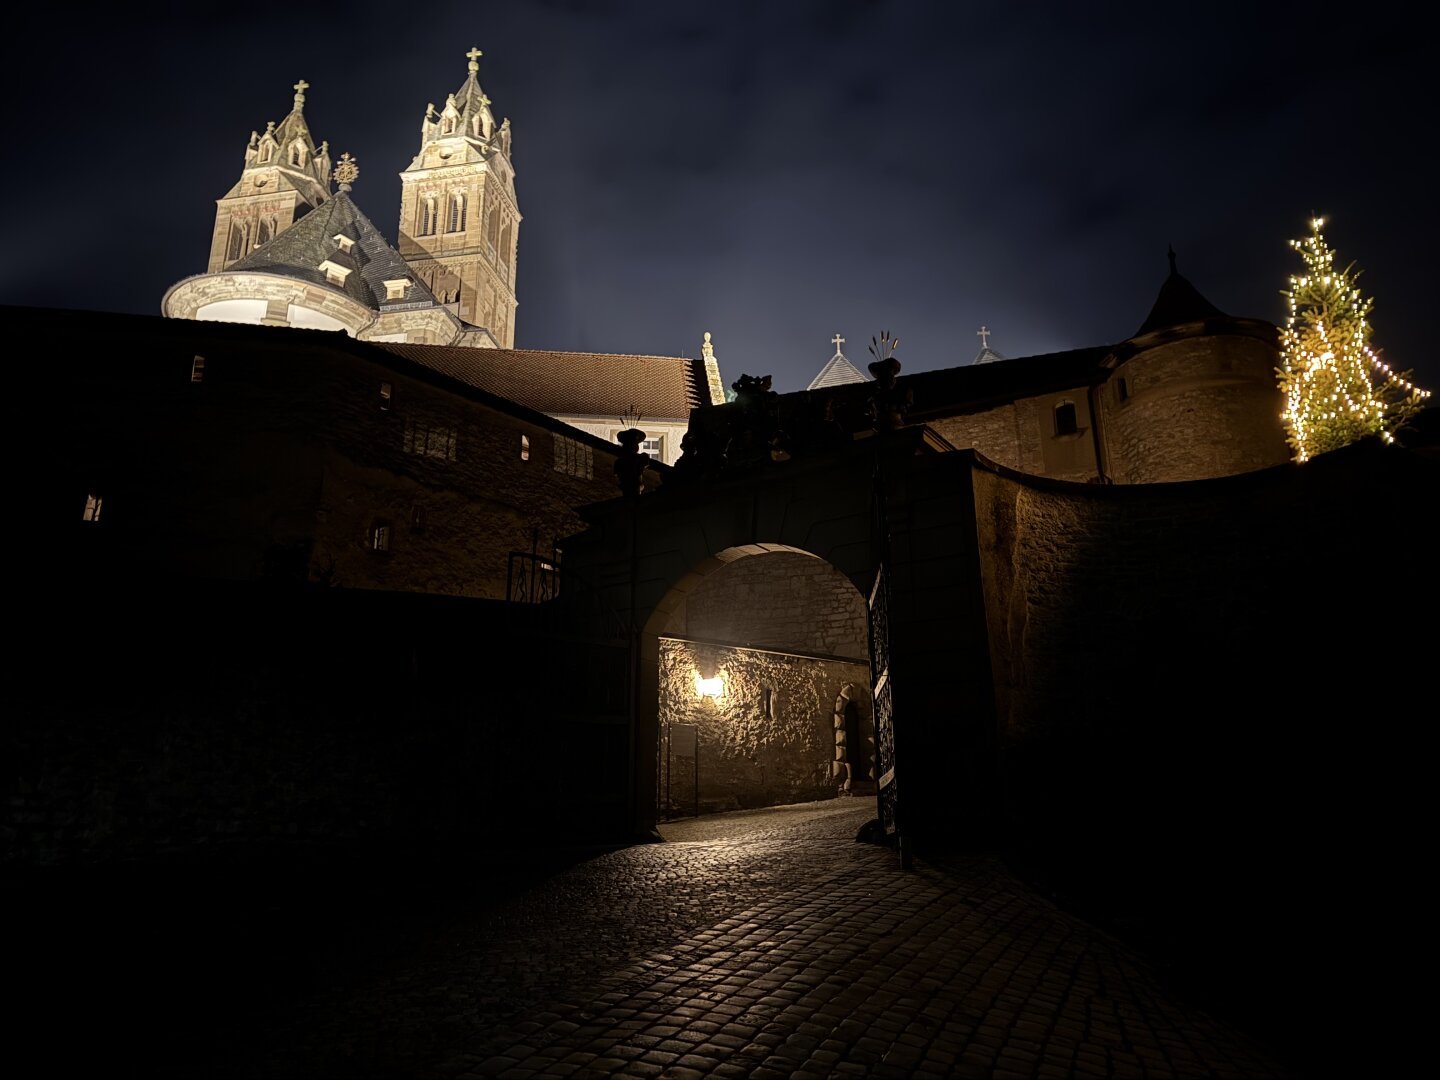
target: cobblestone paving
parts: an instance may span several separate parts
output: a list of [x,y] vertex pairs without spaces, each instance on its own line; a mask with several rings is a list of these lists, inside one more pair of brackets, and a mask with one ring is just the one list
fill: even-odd
[[733,1077],[1264,1077],[1284,1074],[1263,1050],[1226,1026],[1166,995],[1127,948],[1033,894],[991,859],[918,862],[903,874],[892,851],[852,842],[858,826],[874,812],[871,800],[839,801],[702,818],[666,826],[667,844],[631,847],[594,858],[471,920],[460,918],[389,970],[307,1001],[257,1065],[266,1076]]

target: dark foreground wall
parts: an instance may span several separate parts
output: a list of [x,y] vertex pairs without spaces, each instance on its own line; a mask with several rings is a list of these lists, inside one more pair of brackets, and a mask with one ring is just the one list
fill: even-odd
[[1436,545],[1431,519],[1440,489],[1440,461],[1421,453],[1363,444],[1309,462],[1221,480],[1130,488],[1069,486],[977,469],[975,497],[996,694],[1007,842],[1022,866],[1101,916],[1144,921],[1171,953],[1201,955],[1265,1007],[1283,1009],[1304,995],[1307,971],[1335,1002],[1378,942],[1365,940],[1376,927],[1403,924],[1428,812],[1421,740],[1435,711]]
[[28,633],[16,650],[3,740],[3,859],[13,863],[99,862],[226,849],[485,842],[560,835],[568,841],[618,833],[626,802],[626,732],[622,724],[559,715],[541,721],[534,688],[557,673],[553,644],[540,648],[518,613],[492,601],[197,581],[111,586],[74,581],[26,600],[21,612]]

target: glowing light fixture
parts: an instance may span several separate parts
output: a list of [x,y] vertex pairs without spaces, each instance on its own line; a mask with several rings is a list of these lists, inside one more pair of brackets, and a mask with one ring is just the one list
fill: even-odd
[[722,695],[724,688],[723,677],[718,674],[712,678],[703,678],[697,670],[695,677],[695,683],[697,696],[704,697],[718,698]]

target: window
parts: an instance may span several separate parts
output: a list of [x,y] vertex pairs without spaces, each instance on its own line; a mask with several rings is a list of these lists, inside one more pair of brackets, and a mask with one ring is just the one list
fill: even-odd
[[273,230],[269,220],[263,218],[259,223],[257,235],[257,246],[265,244],[272,238]]
[[530,443],[527,435],[521,435],[520,440],[520,459],[527,462],[530,458]]
[[241,257],[244,252],[244,233],[240,223],[231,223],[227,253],[227,259],[232,261]]
[[1126,378],[1120,376],[1116,381],[1116,394],[1118,401],[1123,403],[1128,400],[1129,396],[1128,384]]
[[457,460],[457,434],[454,428],[434,424],[424,420],[411,419],[406,421],[404,436],[404,452],[452,461]]
[[664,436],[655,436],[657,437],[647,438],[641,443],[639,448],[642,453],[649,455],[656,460],[663,462],[664,440]]
[[404,299],[406,291],[410,283],[408,279],[399,279],[387,280],[383,282],[386,289],[386,300],[395,300]]
[[466,203],[464,194],[456,194],[451,197],[449,213],[448,232],[452,233],[464,231],[466,224]]
[[380,407],[382,411],[387,411],[391,408],[392,394],[392,384],[383,381],[380,385]]
[[390,550],[391,530],[390,525],[385,522],[377,522],[371,527],[370,541],[372,550],[378,552],[386,552]]
[[776,714],[775,711],[775,693],[773,689],[765,686],[762,690],[762,698],[761,705],[762,715],[767,718],[774,719]]
[[507,271],[511,255],[513,228],[512,223],[506,222],[501,233],[499,251],[499,260]]
[[1057,404],[1054,409],[1055,436],[1072,435],[1078,433],[1078,427],[1076,407],[1073,402],[1064,401]]
[[195,355],[192,360],[192,368],[190,380],[192,384],[198,384],[203,382],[205,365],[205,358],[199,355]]
[[487,224],[487,241],[493,253],[498,243],[500,226],[500,213],[498,208],[492,208]]
[[273,145],[267,141],[261,145],[259,152],[259,161],[263,163],[271,161]]
[[456,128],[456,120],[454,116],[446,116],[442,120],[441,131],[442,135],[450,135],[454,133]]
[[419,235],[425,236],[434,235],[436,228],[436,200],[432,197],[427,197],[421,200],[421,204],[419,209],[420,219]]
[[296,166],[302,165],[303,161],[303,148],[301,143],[297,141],[290,147],[290,164]]
[[103,500],[101,496],[95,492],[91,492],[87,496],[83,513],[83,521],[96,524],[100,522]]
[[565,474],[587,479],[593,477],[593,451],[591,447],[574,439],[559,435],[553,435],[554,470]]
[[335,234],[334,239],[338,246],[340,251],[346,253],[350,252],[354,244],[354,240],[351,238],[342,234]]

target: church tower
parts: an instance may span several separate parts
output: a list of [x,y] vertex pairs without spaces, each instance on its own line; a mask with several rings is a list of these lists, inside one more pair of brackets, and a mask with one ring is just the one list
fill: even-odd
[[468,51],[468,78],[437,113],[433,102],[426,107],[419,152],[401,176],[402,189],[398,250],[420,280],[465,323],[486,328],[501,347],[513,348],[518,225],[521,220],[515,196],[509,119],[496,126],[489,99],[478,84],[479,48]]
[[309,86],[303,79],[296,83],[293,108],[278,126],[272,120],[263,135],[252,130],[245,154],[245,164],[239,181],[218,202],[207,273],[220,272],[273,238],[329,197],[329,179],[332,167],[326,142],[316,146],[303,116],[304,92]]

